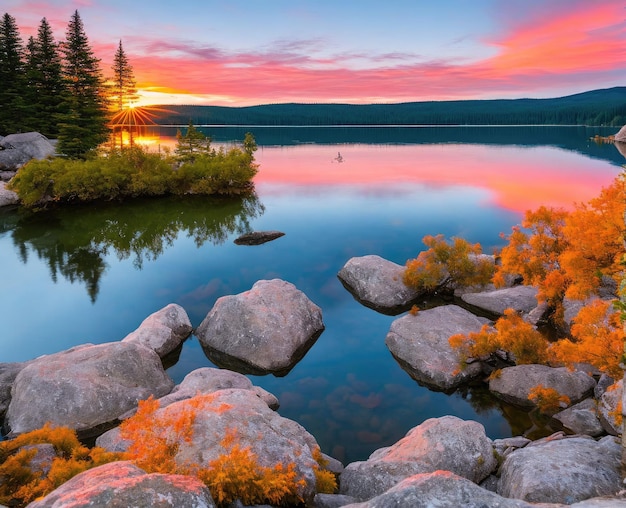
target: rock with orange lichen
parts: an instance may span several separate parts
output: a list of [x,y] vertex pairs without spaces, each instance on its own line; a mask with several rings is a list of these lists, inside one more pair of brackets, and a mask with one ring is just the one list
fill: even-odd
[[29,508],[47,508],[69,506],[76,508],[87,507],[125,508],[139,506],[215,508],[215,504],[208,489],[200,480],[192,476],[161,474],[148,474],[129,462],[114,462],[85,471],[69,480],[43,498],[30,504]]

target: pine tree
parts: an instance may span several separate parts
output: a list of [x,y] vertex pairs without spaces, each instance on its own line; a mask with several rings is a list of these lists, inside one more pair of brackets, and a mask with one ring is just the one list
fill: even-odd
[[84,157],[91,151],[107,140],[109,132],[104,83],[99,63],[90,46],[79,14],[76,10],[70,20],[66,33],[66,39],[61,46],[63,57],[62,73],[67,87],[68,93],[66,102],[67,112],[60,116],[59,129],[59,151],[70,157]]
[[119,45],[114,57],[114,62],[112,66],[113,72],[111,98],[114,103],[114,108],[116,112],[120,111],[131,106],[139,98],[136,88],[136,82],[132,66],[131,66],[122,46],[122,42],[120,39]]
[[5,13],[0,21],[0,135],[23,131],[23,120],[25,108],[25,102],[23,98],[26,82],[24,75],[23,48],[15,18]]
[[45,17],[41,21],[36,39],[30,38],[27,45],[26,74],[28,82],[29,126],[49,137],[56,137],[58,134],[57,119],[65,99],[66,90],[62,76],[62,68],[58,45],[55,41],[50,26]]

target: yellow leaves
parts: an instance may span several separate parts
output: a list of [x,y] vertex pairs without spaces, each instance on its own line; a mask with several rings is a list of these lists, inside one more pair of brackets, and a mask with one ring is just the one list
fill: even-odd
[[405,271],[403,275],[403,281],[407,286],[432,291],[442,284],[448,282],[453,282],[461,286],[484,285],[489,282],[493,274],[493,264],[490,260],[481,258],[482,249],[480,244],[471,244],[461,238],[453,238],[451,243],[447,243],[443,235],[432,236],[428,235],[421,240],[430,249],[420,252],[417,258],[407,261]]
[[556,412],[570,404],[570,400],[568,396],[559,394],[559,392],[553,388],[548,388],[541,384],[532,388],[529,393],[528,399],[534,403],[543,414],[551,414]]

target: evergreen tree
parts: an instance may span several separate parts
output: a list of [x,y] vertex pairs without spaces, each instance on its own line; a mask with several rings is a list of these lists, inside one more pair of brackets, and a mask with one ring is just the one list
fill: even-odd
[[50,26],[45,17],[41,21],[36,39],[30,38],[27,45],[26,74],[28,82],[29,124],[33,130],[36,130],[49,137],[56,137],[58,134],[57,119],[60,113],[66,90],[62,76],[62,68],[58,45],[55,41]]
[[114,57],[114,62],[112,66],[113,72],[111,98],[114,103],[114,108],[116,112],[120,111],[131,106],[139,98],[136,88],[136,82],[132,66],[131,66],[122,46],[122,41],[120,40],[119,45]]
[[0,134],[8,134],[22,131],[25,106],[23,95],[26,82],[24,75],[23,50],[22,43],[15,19],[6,12],[0,20]]
[[63,57],[62,72],[68,92],[66,99],[67,112],[60,115],[59,130],[59,151],[70,157],[84,157],[91,151],[107,140],[109,132],[104,83],[99,63],[90,46],[79,14],[76,10],[70,20],[66,33],[66,39],[61,46]]

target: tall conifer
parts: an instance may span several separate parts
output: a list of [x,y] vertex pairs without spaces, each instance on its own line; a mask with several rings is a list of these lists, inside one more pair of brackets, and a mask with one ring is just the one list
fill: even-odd
[[0,134],[4,135],[22,131],[25,106],[23,95],[26,82],[24,75],[23,50],[22,42],[15,18],[6,13],[0,19]]
[[28,123],[32,128],[50,137],[56,137],[58,133],[57,121],[62,105],[65,101],[65,87],[61,72],[62,68],[58,45],[55,41],[50,25],[45,17],[41,21],[36,39],[30,38],[27,46],[26,67],[26,74],[28,82],[29,115],[30,119]]
[[66,33],[66,39],[61,46],[63,57],[62,71],[68,92],[66,104],[68,111],[62,115],[59,125],[59,151],[70,157],[83,157],[91,151],[107,140],[109,131],[104,82],[99,64],[100,60],[95,57],[92,49],[89,44],[79,13],[75,11],[70,20]]
[[121,39],[119,45],[114,57],[114,61],[112,66],[113,74],[111,79],[112,83],[112,88],[111,95],[114,102],[114,108],[117,113],[130,106],[139,98],[136,87],[136,82],[133,69],[123,48]]

